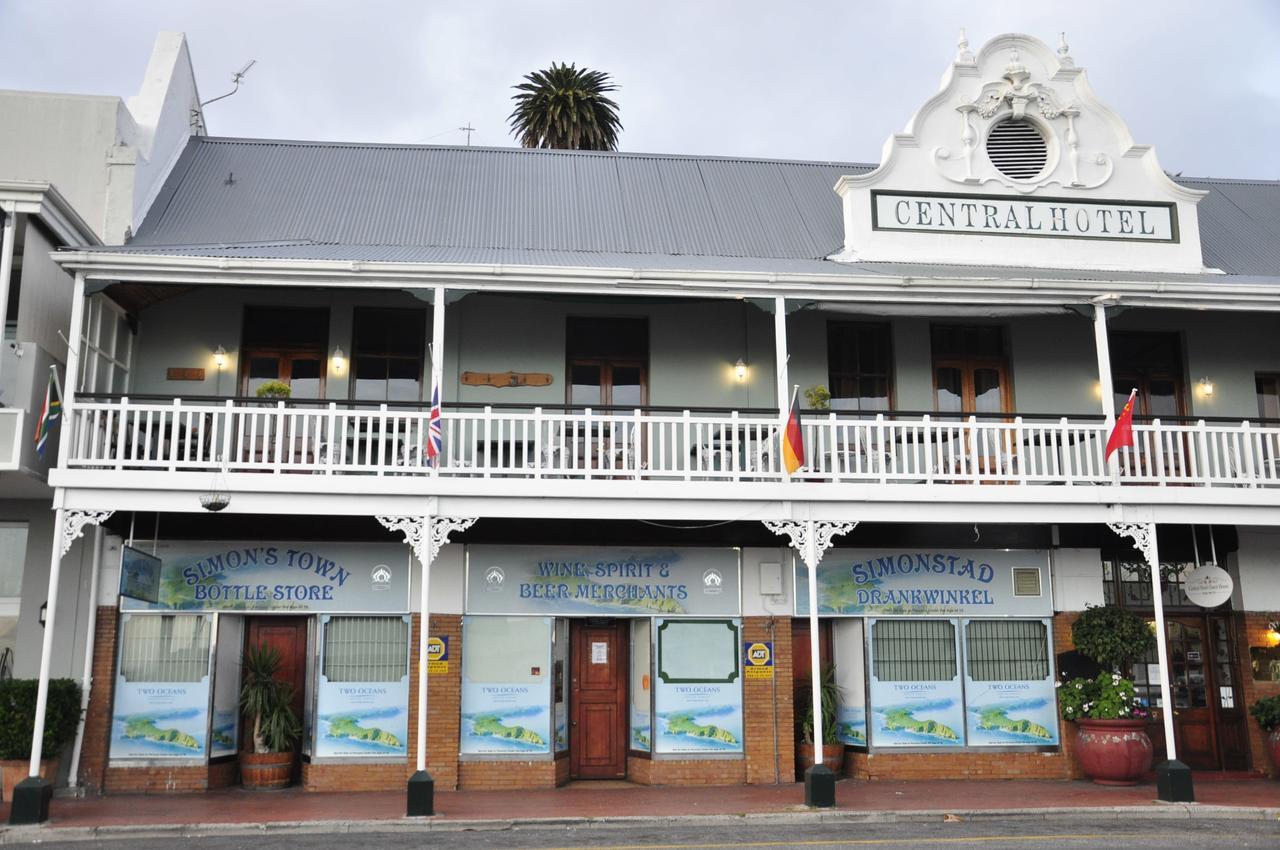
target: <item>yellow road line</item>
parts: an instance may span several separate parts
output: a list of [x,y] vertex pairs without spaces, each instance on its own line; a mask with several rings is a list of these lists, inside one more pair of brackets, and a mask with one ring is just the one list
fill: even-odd
[[947,837],[929,837],[917,836],[892,838],[858,839],[785,840],[752,842],[739,841],[715,843],[681,844],[650,844],[578,846],[555,848],[539,848],[539,850],[714,850],[722,848],[824,847],[910,844],[914,845],[924,841],[930,844],[969,844],[995,842],[1051,840],[1060,841],[1073,841],[1105,839],[1109,842],[1126,839],[1130,840],[1148,837],[1136,834],[1099,833],[1093,834],[1075,834],[1062,833],[1041,835],[1010,835]]

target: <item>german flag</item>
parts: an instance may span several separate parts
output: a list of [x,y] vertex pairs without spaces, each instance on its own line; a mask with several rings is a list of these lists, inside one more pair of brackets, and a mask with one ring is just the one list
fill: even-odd
[[788,475],[793,474],[805,464],[805,451],[800,420],[800,409],[798,405],[798,384],[793,391],[789,414],[781,436],[781,449],[783,462]]

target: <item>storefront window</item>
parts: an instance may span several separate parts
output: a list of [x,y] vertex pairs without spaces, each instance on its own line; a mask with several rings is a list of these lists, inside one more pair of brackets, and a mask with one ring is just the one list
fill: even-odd
[[875,622],[872,662],[876,678],[883,682],[910,682],[949,681],[956,676],[956,646],[954,628],[949,620],[882,620]]
[[569,621],[565,618],[558,618],[555,622],[555,639],[554,646],[553,679],[555,735],[555,749],[557,753],[567,752],[569,747],[568,734],[568,680],[567,673],[569,661]]
[[22,578],[26,561],[27,524],[20,522],[0,523],[0,677],[12,675],[16,649],[18,620],[21,601]]
[[408,727],[408,647],[410,624],[407,616],[335,616],[324,618],[321,669],[317,692],[315,757],[404,757],[407,753]]
[[978,620],[969,622],[966,627],[966,660],[968,678],[973,681],[1022,681],[1047,679],[1050,675],[1047,629],[1042,622],[1019,620]]
[[651,706],[652,693],[650,688],[652,665],[652,649],[651,645],[652,623],[649,619],[631,620],[630,686],[629,749],[641,752],[650,752],[652,739]]
[[210,615],[145,615],[125,613],[121,619],[119,673],[116,686],[110,749],[111,759],[203,759],[206,753],[209,713],[210,656],[212,624]]
[[958,665],[957,635],[954,621],[935,619],[870,620],[872,669],[871,682],[871,741],[877,747],[956,747],[965,744],[963,697]]
[[842,742],[849,745],[867,747],[864,635],[863,619],[837,619],[832,626],[832,647],[834,659],[836,680],[839,691],[839,708],[837,718],[837,732]]
[[525,755],[551,752],[551,680],[552,618],[543,617],[467,616],[463,624],[461,753],[466,754],[494,754]]
[[965,693],[968,742],[970,746],[1053,745],[1059,742],[1057,705],[1049,645],[1049,627],[1046,620],[971,620],[964,623]]
[[736,620],[667,620],[657,622],[658,683],[655,695],[657,723],[655,753],[741,753],[743,749],[743,722],[740,669],[740,628]]
[[244,637],[244,616],[221,614],[217,618],[217,638],[214,665],[214,675],[213,720],[210,741],[210,757],[230,756],[237,752],[237,741],[239,730],[239,697]]

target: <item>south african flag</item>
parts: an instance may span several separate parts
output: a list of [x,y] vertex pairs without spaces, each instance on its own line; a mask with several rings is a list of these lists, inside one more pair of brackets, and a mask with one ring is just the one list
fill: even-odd
[[54,423],[60,418],[62,405],[59,397],[55,374],[51,368],[42,410],[36,425],[34,440],[38,455],[43,458],[48,438]]

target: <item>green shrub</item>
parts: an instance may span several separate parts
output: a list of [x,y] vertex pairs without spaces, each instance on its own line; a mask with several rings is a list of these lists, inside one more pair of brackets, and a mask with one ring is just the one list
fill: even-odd
[[1133,683],[1115,673],[1102,672],[1094,679],[1079,678],[1057,684],[1059,698],[1064,718],[1071,721],[1083,718],[1105,720],[1146,718],[1148,711],[1136,693]]
[[1095,661],[1106,670],[1127,675],[1135,662],[1145,656],[1156,645],[1156,638],[1150,625],[1143,619],[1117,606],[1088,606],[1072,626],[1073,643],[1079,652]]
[[[21,760],[30,758],[38,684],[36,679],[13,679],[0,682],[0,760]],[[49,683],[43,744],[43,753],[46,758],[56,757],[75,734],[80,714],[81,693],[79,683],[70,679],[52,679]]]
[[291,397],[291,385],[278,380],[270,380],[258,387],[255,394],[257,398],[272,399],[286,399]]
[[1250,713],[1257,721],[1260,727],[1265,731],[1269,731],[1280,728],[1280,696],[1272,696],[1257,700],[1250,708]]

